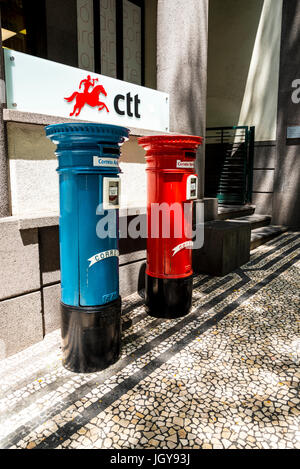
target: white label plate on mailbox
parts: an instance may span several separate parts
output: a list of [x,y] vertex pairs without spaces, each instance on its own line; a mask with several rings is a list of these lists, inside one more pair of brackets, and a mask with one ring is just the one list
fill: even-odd
[[194,169],[195,167],[195,162],[193,161],[185,161],[177,160],[177,162],[176,167],[181,169]]
[[119,160],[115,158],[111,158],[94,156],[93,159],[93,166],[96,167],[119,167],[118,161]]

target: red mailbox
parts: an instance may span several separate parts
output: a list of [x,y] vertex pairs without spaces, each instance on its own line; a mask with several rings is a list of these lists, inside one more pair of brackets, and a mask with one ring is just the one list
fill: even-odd
[[192,220],[193,200],[197,199],[198,185],[198,178],[195,172],[196,151],[203,141],[203,137],[166,135],[162,136],[140,137],[138,143],[146,149],[147,173],[147,192],[148,196],[147,205],[148,234],[147,247],[146,288],[145,294],[146,304],[149,314],[155,317],[172,319],[186,315],[191,308],[193,276],[192,263]]

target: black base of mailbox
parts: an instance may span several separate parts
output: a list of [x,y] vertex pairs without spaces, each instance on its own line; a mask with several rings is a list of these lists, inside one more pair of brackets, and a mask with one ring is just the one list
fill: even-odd
[[169,319],[173,319],[185,316],[189,313],[191,306],[192,300],[193,280],[193,276],[185,278],[171,279],[154,278],[146,274],[145,299],[147,313],[151,316],[158,318]]
[[121,325],[121,299],[120,296],[117,300],[103,306],[91,307],[79,307],[69,306],[61,303],[61,327],[63,347],[63,365],[69,370],[76,373],[90,373],[102,370],[110,366],[118,360],[120,353]]

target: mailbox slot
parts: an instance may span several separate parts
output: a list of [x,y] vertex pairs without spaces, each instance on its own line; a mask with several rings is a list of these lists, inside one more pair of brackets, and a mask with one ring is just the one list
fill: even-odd
[[103,154],[120,155],[120,148],[107,147],[103,146],[102,151]]

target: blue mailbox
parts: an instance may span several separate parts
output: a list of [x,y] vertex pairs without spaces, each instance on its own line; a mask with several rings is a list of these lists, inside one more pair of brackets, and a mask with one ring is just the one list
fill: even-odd
[[111,125],[99,124],[71,123],[46,126],[46,134],[57,146],[56,154],[59,162],[58,168],[60,193],[60,250],[61,272],[61,323],[63,346],[63,358],[64,366],[74,372],[93,372],[106,368],[117,360],[120,354],[121,300],[119,293],[118,211],[120,196],[119,161],[121,144],[128,138],[129,130],[125,128]]

